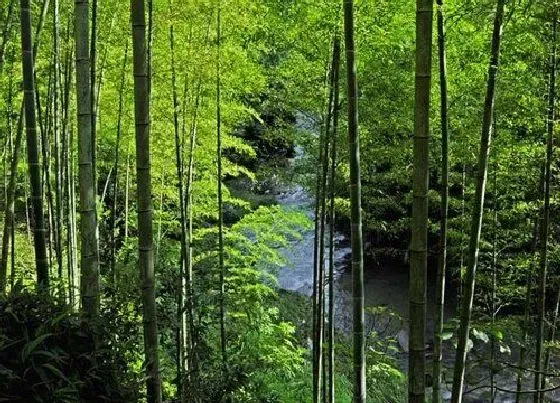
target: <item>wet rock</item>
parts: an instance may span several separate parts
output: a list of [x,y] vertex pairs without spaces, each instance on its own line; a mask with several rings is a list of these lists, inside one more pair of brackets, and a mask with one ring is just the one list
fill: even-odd
[[398,343],[403,352],[408,353],[409,351],[409,336],[407,331],[403,329],[402,329],[397,333],[396,338]]

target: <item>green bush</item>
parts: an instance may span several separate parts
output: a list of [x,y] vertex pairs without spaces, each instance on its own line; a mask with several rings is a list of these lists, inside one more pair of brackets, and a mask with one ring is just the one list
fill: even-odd
[[118,379],[124,373],[115,364],[122,361],[114,350],[105,345],[103,341],[109,339],[106,329],[100,326],[97,332],[97,346],[91,330],[75,315],[64,306],[57,303],[51,296],[16,287],[8,297],[0,298],[0,402],[101,402],[105,401],[118,402],[131,402],[136,400],[135,394]]

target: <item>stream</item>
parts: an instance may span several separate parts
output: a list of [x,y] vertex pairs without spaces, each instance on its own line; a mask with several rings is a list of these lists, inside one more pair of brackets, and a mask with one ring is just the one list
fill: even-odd
[[[408,362],[408,265],[371,270],[366,267],[364,274],[364,287],[366,314],[366,331],[376,330],[381,338],[397,338],[400,351],[395,357],[401,370],[406,373]],[[280,269],[278,276],[279,284],[282,289],[293,291],[308,296],[312,296],[313,282],[313,259],[314,229],[302,232],[300,240],[293,240],[288,248],[282,249],[282,253],[291,264]],[[336,326],[339,332],[350,334],[352,327],[352,304],[351,300],[352,288],[350,261],[351,249],[348,237],[343,233],[335,232],[335,308]],[[314,200],[310,193],[300,185],[292,183],[277,192],[275,196],[278,204],[291,209],[298,209],[306,213],[310,219],[314,220]],[[463,402],[489,402],[489,388],[484,386],[489,384],[488,377],[488,365],[480,365],[470,371],[466,379],[466,392]],[[444,367],[448,369],[443,376],[448,385],[444,389],[445,402],[450,401],[451,393],[452,370],[454,359],[454,348],[450,342],[444,342]],[[435,291],[433,282],[429,282],[427,311],[428,347],[427,351],[431,352],[435,305],[434,301]],[[496,384],[502,388],[516,390],[516,373],[507,369],[495,374]],[[515,394],[497,392],[494,402],[499,403],[515,403]],[[367,312],[368,308],[381,306],[398,315],[400,319],[386,314],[376,315]],[[446,321],[454,316],[454,307],[448,305],[445,310]],[[497,354],[499,359],[517,361],[515,356]],[[524,383],[524,389],[532,389],[532,377],[528,377]],[[488,351],[486,347],[476,342],[474,351]],[[549,401],[560,402],[560,394],[554,391],[553,395]],[[290,161],[292,165],[304,152],[298,147],[296,151],[296,158]],[[532,395],[528,393],[522,402],[532,402]],[[328,268],[328,249],[325,253],[325,267]],[[431,354],[427,358],[430,369]],[[328,226],[325,234],[329,234]]]

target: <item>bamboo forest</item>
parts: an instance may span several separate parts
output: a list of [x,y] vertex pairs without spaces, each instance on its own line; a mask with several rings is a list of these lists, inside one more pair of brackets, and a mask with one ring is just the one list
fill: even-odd
[[560,65],[560,0],[0,0],[0,402],[245,403],[524,403],[560,402],[560,122],[557,76]]

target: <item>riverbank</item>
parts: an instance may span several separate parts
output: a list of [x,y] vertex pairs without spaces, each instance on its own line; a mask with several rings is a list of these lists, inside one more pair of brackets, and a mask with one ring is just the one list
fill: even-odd
[[[408,266],[404,260],[397,264],[376,264],[364,273],[364,280],[366,315],[366,326],[372,362],[384,362],[386,370],[394,368],[395,380],[407,373],[408,357]],[[293,240],[288,248],[284,248],[281,253],[289,263],[278,271],[280,315],[282,319],[293,323],[296,328],[296,338],[303,347],[310,348],[313,275],[312,254],[314,243],[313,229],[301,233],[301,239]],[[241,195],[254,206],[265,204],[278,204],[287,209],[296,209],[305,213],[310,219],[314,219],[314,200],[302,182],[301,166],[297,166],[303,150],[297,147],[295,159],[275,160],[275,169],[279,164],[283,167],[282,174],[269,175],[274,170],[264,166],[257,174],[258,182],[250,185],[248,181],[238,182],[231,190],[237,196]],[[351,332],[352,324],[351,297],[352,289],[349,260],[349,234],[337,231],[335,250],[335,309],[337,336],[337,360],[350,360]],[[487,334],[478,329],[479,338],[473,337],[474,352],[471,357],[466,380],[467,386],[464,402],[489,402],[489,380],[490,368],[488,361],[477,358],[485,355],[476,352],[488,352]],[[433,338],[435,281],[429,281],[427,313],[428,327],[428,359],[427,384],[431,384],[431,345]],[[448,402],[450,396],[455,349],[452,340],[444,342],[444,378],[447,385],[444,396]],[[495,364],[494,371],[495,383],[504,389],[515,390],[517,374],[515,370],[501,364]],[[517,361],[518,349],[511,334],[506,336],[496,353],[496,362]],[[448,297],[446,307],[446,320],[451,332],[456,324],[455,318],[456,302]],[[509,403],[515,401],[515,395],[503,392],[496,392],[495,403]],[[523,389],[530,389],[531,380],[528,376],[523,382]],[[553,401],[560,401],[555,395]],[[403,383],[404,392],[407,386]],[[338,357],[347,354],[345,358]]]

